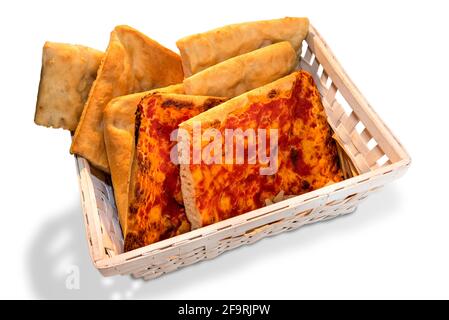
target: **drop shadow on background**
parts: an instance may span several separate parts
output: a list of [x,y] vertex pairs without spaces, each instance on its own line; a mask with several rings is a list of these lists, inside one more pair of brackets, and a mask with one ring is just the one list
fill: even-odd
[[[336,237],[386,219],[390,216],[398,213],[398,208],[403,200],[394,185],[384,188],[361,204],[356,212],[340,218],[307,226],[295,231],[289,232],[223,254],[215,259],[197,264],[163,276],[155,280],[145,281],[127,276],[104,277],[94,268],[89,255],[80,206],[76,204],[58,214],[56,219],[44,222],[30,244],[27,259],[28,276],[36,297],[42,299],[162,299],[171,296],[172,292],[180,293],[192,286],[200,286],[204,282],[214,281],[217,277],[227,277],[234,272],[248,268],[267,259],[275,259],[278,254],[288,249],[300,255],[301,249],[326,237]],[[79,270],[79,288],[69,289],[73,283],[69,279],[75,267]]]

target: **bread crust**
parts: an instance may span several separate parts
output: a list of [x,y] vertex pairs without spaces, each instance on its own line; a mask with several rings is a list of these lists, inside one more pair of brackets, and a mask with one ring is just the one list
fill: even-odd
[[181,164],[180,167],[181,187],[183,198],[184,206],[186,210],[186,215],[191,225],[191,229],[194,230],[202,227],[203,226],[201,214],[196,204],[196,195],[194,187],[194,182],[193,177],[188,164]]
[[133,28],[126,26],[118,26],[112,31],[109,45],[95,81],[93,85],[72,142],[71,152],[84,157],[94,166],[101,170],[110,173],[105,147],[103,131],[103,111],[110,100],[116,97],[133,93],[140,92],[181,82],[183,77],[180,57],[176,54]]
[[290,73],[297,67],[298,59],[294,49],[288,41],[283,41],[227,60],[210,67],[183,80],[186,94],[199,95],[220,96],[232,98],[253,89],[264,85],[280,78]]
[[283,41],[289,41],[296,51],[300,50],[302,42],[308,34],[309,22],[308,18],[303,18],[285,17],[287,18],[249,22],[230,25],[215,29],[206,32],[188,36],[177,41],[177,45],[181,53],[183,70],[186,77],[233,57],[252,51],[271,44]]
[[94,80],[95,80],[100,63],[103,56],[103,52],[84,46],[50,42],[46,42],[43,47],[41,75],[35,113],[35,123],[46,127],[61,128],[72,131],[76,129],[85,103]]

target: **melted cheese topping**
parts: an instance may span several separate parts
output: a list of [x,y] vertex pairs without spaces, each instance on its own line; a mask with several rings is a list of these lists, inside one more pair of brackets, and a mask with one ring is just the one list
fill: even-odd
[[212,99],[206,99],[203,105],[195,105],[191,102],[181,101],[170,99],[165,99],[160,95],[154,95],[144,99],[139,105],[136,115],[136,125],[137,141],[135,150],[136,158],[136,167],[133,178],[135,182],[129,206],[127,234],[125,236],[125,251],[127,251],[190,231],[190,225],[186,217],[181,194],[179,171],[179,166],[174,164],[170,159],[170,151],[176,142],[169,141],[171,132],[177,128],[180,123],[222,102],[224,100]]
[[[338,162],[335,142],[333,141],[319,93],[310,74],[302,71],[297,73],[297,78],[290,92],[282,99],[277,92],[270,92],[267,97],[259,97],[243,108],[228,115],[226,119],[218,125],[214,123],[202,124],[203,131],[212,126],[220,131],[224,138],[224,130],[240,128],[244,131],[251,127],[256,133],[258,128],[271,129],[278,129],[278,172],[273,175],[259,175],[259,169],[264,166],[259,163],[247,164],[247,143],[245,143],[245,164],[191,164],[190,169],[192,173],[197,206],[201,215],[203,226],[265,206],[265,200],[272,199],[281,191],[286,195],[299,195],[322,187],[331,182],[342,181],[342,175]],[[267,154],[269,154],[269,139],[267,139]]]

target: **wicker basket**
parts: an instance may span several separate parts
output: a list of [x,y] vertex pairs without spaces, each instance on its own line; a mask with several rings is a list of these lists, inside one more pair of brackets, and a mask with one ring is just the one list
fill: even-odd
[[303,45],[300,67],[313,75],[322,97],[329,123],[334,131],[334,136],[340,147],[340,160],[348,179],[306,194],[294,197],[245,214],[125,253],[123,253],[123,239],[114,200],[113,193],[109,179],[89,166],[88,162],[80,157],[76,157],[84,219],[90,254],[96,267],[104,275],[131,274],[136,277],[142,277],[147,280],[203,260],[211,259],[226,251],[278,233],[295,229],[304,225],[336,217],[354,211],[359,203],[386,183],[404,175],[410,164],[410,158],[404,148],[373,110],[343,70],[322,38],[312,25],[309,34]]

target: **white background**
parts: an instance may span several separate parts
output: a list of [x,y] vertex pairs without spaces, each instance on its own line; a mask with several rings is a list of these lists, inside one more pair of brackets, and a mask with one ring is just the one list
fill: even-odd
[[[446,1],[293,1],[167,1],[63,1],[0,1],[0,153],[1,222],[0,239],[0,298],[212,298],[449,298],[449,235],[448,118],[448,9],[444,7]],[[327,41],[348,73],[379,114],[407,148],[413,159],[412,167],[404,177],[388,186],[361,205],[356,213],[324,223],[317,224],[271,238],[227,253],[211,261],[200,263],[149,282],[123,277],[103,278],[91,264],[84,234],[74,160],[68,151],[70,142],[68,132],[35,126],[33,118],[41,64],[41,49],[45,40],[82,44],[105,50],[110,32],[116,24],[129,24],[174,50],[177,38],[230,23],[287,16],[308,16]],[[80,290],[66,290],[65,279],[73,264],[80,268]]]

